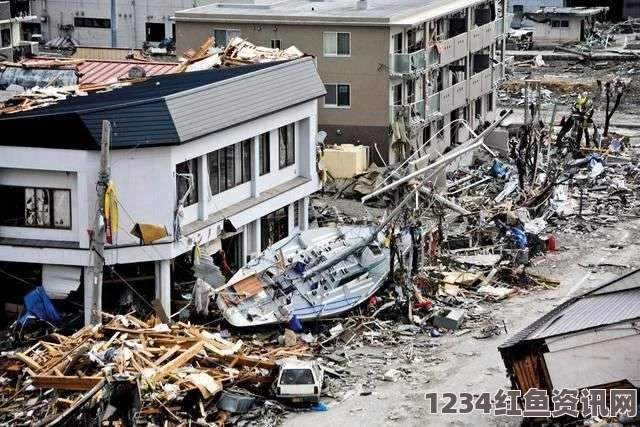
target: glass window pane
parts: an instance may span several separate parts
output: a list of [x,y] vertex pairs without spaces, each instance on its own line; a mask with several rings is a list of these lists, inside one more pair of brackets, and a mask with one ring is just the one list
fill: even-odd
[[349,106],[350,104],[350,89],[349,85],[338,85],[338,104],[336,105],[343,106]]
[[234,144],[234,154],[235,172],[235,176],[234,185],[238,185],[244,182],[242,174],[243,172],[242,159],[243,161],[242,145],[241,141],[238,143]]
[[214,36],[215,46],[225,46],[227,42],[226,31],[227,30],[214,30]]
[[286,126],[279,128],[279,167],[282,168],[286,166],[286,157],[288,140],[287,139],[287,130]]
[[270,172],[270,135],[268,131],[260,136],[260,145],[259,150],[260,150],[259,154],[260,160],[260,175],[266,174]]
[[207,158],[208,162],[209,178],[210,191],[212,195],[218,194],[220,192],[219,181],[219,174],[218,155],[219,151],[215,151],[207,154]]
[[324,55],[337,55],[337,34],[332,32],[327,32],[323,34],[323,49]]
[[287,148],[287,165],[291,165],[295,163],[295,128],[293,123],[287,126],[287,139],[288,143]]
[[342,55],[350,55],[350,34],[348,33],[338,33],[337,36],[337,54]]
[[70,192],[69,190],[54,190],[53,211],[54,226],[57,228],[71,228],[71,215]]
[[241,33],[240,30],[227,30],[226,32],[228,42],[229,41],[236,37],[241,37]]
[[251,180],[251,147],[252,139],[244,140],[242,144],[243,176],[243,182],[247,182]]
[[234,145],[225,147],[225,152],[226,174],[226,189],[230,189],[234,186],[235,174],[235,166]]
[[325,105],[337,105],[336,85],[332,84],[326,84],[325,87],[326,92],[327,92],[325,96]]

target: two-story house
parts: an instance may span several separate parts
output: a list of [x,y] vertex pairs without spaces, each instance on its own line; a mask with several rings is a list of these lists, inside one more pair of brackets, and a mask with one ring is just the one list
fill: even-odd
[[[308,196],[318,189],[316,166],[317,100],[326,94],[311,57],[297,60],[152,77],[141,83],[111,91],[69,98],[51,106],[0,117],[0,231],[0,262],[41,266],[41,281],[45,288],[62,274],[84,283],[86,319],[93,300],[90,271],[90,243],[97,203],[96,183],[98,178],[102,120],[111,122],[111,179],[116,189],[119,218],[118,229],[104,253],[106,267],[145,263],[155,275],[155,291],[166,311],[170,311],[171,261],[197,247],[209,254],[223,247],[238,266],[271,243],[308,226]],[[137,223],[165,225],[169,236],[143,245],[131,232]],[[177,209],[180,200],[184,198],[183,209]],[[229,221],[235,230],[224,226]]]
[[464,118],[473,128],[493,118],[495,103],[494,91],[496,83],[503,77],[505,2],[501,0],[318,0],[220,0],[215,3],[175,13],[177,52],[198,46],[211,35],[220,46],[236,35],[259,45],[284,48],[292,45],[316,57],[318,70],[328,92],[319,106],[319,128],[328,132],[327,141],[334,143],[357,143],[372,146],[371,153],[382,152],[371,160],[379,161],[397,160],[437,135],[441,136],[433,145],[439,151],[468,137],[468,129],[461,124]]

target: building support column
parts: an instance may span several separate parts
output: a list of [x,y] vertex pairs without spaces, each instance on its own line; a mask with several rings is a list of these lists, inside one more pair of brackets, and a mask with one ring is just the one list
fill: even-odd
[[171,313],[171,281],[170,260],[165,260],[155,261],[155,296],[160,302],[165,312],[169,316]]
[[96,301],[94,301],[94,279],[95,279],[93,267],[84,266],[83,269],[84,297],[84,325],[90,325],[92,320],[92,307],[96,307],[97,310],[102,311],[102,295],[96,295]]
[[207,157],[208,156],[204,155],[197,158],[198,168],[199,173],[193,179],[197,180],[198,190],[198,220],[205,220],[207,217],[209,198],[208,172]]
[[261,222],[259,218],[253,222],[251,227],[249,227],[250,232],[248,237],[248,241],[251,247],[251,253],[261,253]]
[[310,200],[309,196],[304,198],[299,201],[301,205],[300,210],[299,227],[301,231],[307,230],[309,227],[309,206]]

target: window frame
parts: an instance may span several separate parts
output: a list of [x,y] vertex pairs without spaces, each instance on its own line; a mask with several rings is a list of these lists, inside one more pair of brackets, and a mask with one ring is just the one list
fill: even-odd
[[[326,104],[326,94],[323,103],[324,108],[351,109],[351,99],[352,101],[351,92],[351,84],[347,83],[324,83],[325,89],[328,92],[327,86],[335,86],[335,94],[336,104]],[[347,86],[349,93],[349,105],[339,105],[338,96],[338,86]]]
[[[153,43],[157,43],[161,42],[165,39],[167,38],[166,35],[166,27],[165,23],[151,22],[145,22],[145,40],[148,42]],[[154,39],[150,39],[150,32],[153,32],[152,28],[160,28],[160,25],[162,28],[162,37],[158,40]]]
[[[296,142],[295,129],[295,123],[289,123],[289,124],[282,126],[278,128],[278,155],[279,169],[281,170],[291,166],[296,163],[296,150],[295,146]],[[286,143],[284,147],[284,162],[282,155],[282,144],[283,140],[282,135],[282,129],[288,129],[291,128],[291,140],[292,144]],[[287,130],[287,135],[289,134]]]
[[[345,31],[324,31],[323,34],[322,43],[322,47],[323,57],[351,57],[352,47],[351,32]],[[348,34],[349,38],[349,54],[342,54],[338,52],[338,34]],[[335,47],[335,53],[329,53],[325,52],[325,35],[334,33],[336,38]]]
[[[72,230],[73,225],[73,221],[71,189],[56,187],[42,187],[15,185],[10,185],[2,184],[0,188],[10,188],[22,190],[22,199],[24,200],[23,213],[23,218],[24,224],[20,225],[9,224],[5,223],[5,219],[0,217],[0,226],[11,227],[62,230]],[[49,192],[48,211],[49,223],[48,225],[28,224],[26,222],[27,218],[26,211],[26,190],[34,190],[34,195],[37,190],[45,190]],[[69,222],[69,226],[55,226],[55,192],[63,192],[67,194],[68,202]]]
[[[183,181],[187,183],[186,179],[177,175],[179,173],[191,173],[193,176],[193,188],[189,196],[185,201],[183,206],[186,208],[187,207],[198,204],[200,202],[199,197],[199,180],[198,176],[200,172],[199,170],[198,157],[195,157],[178,163],[175,165],[176,193],[177,201],[179,201],[181,197],[179,189],[179,182]],[[191,164],[191,162],[194,166],[193,171],[187,172],[178,172],[178,166],[184,164]]]
[[[258,149],[259,177],[270,173],[271,169],[270,160],[270,148],[271,150],[270,132],[268,131],[258,136]],[[266,141],[266,147],[262,146]],[[263,138],[264,135],[267,138]]]
[[253,155],[251,146],[252,138],[248,138],[226,146],[214,151],[207,153],[206,158],[208,173],[209,193],[212,197],[251,181],[251,160]]
[[[4,48],[13,46],[12,45],[12,36],[11,27],[7,27],[9,28],[0,28],[0,47]],[[6,40],[6,45],[5,43]]]
[[[239,29],[214,28],[213,28],[210,33],[214,38],[214,46],[217,47],[222,47],[227,45],[230,40],[229,33],[230,32],[235,32],[238,34],[237,37],[241,37],[241,30]],[[219,44],[216,37],[215,36],[215,32],[218,31],[224,31],[225,33],[225,42],[223,45]]]
[[[277,49],[282,50],[282,39],[271,39],[270,42],[270,47],[273,49]],[[275,44],[279,45],[277,46],[275,46]],[[278,43],[274,43],[275,42],[276,42]]]

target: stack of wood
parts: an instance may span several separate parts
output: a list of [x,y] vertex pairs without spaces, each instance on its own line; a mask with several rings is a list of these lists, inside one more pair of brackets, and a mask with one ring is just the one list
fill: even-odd
[[206,416],[205,408],[222,389],[238,382],[262,384],[271,382],[276,363],[273,358],[246,354],[243,341],[224,339],[220,333],[208,331],[201,327],[180,322],[169,325],[148,323],[129,315],[105,315],[106,324],[86,327],[69,336],[54,333],[47,338],[22,351],[10,353],[0,361],[4,368],[0,378],[0,423],[14,423],[16,414],[31,411],[33,418],[52,420],[63,415],[77,418],[86,404],[100,389],[123,379],[135,384],[139,394],[138,415],[151,417],[154,421],[165,420],[180,422],[186,417],[181,408],[185,395],[190,392],[198,394],[200,401],[200,416]]

